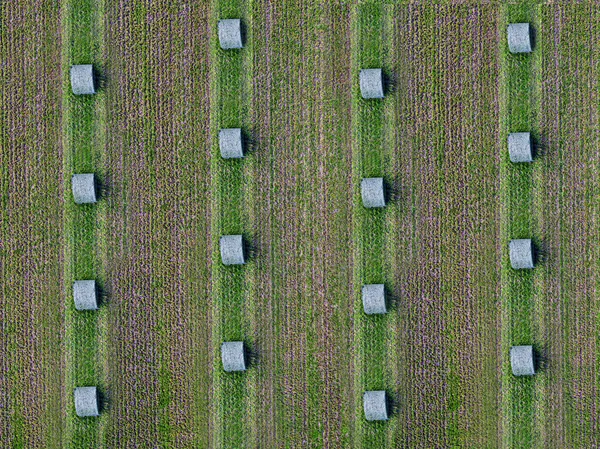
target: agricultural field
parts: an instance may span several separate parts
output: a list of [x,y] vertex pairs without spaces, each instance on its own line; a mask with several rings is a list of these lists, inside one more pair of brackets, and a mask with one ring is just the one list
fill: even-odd
[[[0,144],[0,446],[10,448],[460,448],[592,448],[600,446],[600,14],[594,2],[555,5],[530,1],[511,6],[488,2],[346,2],[243,0],[21,0],[0,5],[1,105]],[[68,70],[72,64],[94,64],[99,90],[93,97],[72,95]],[[509,133],[528,131],[532,133],[536,157],[532,164],[511,164],[505,144]],[[94,205],[74,205],[70,184],[73,173],[96,173],[100,200]],[[101,305],[97,312],[75,311],[71,284],[78,279],[97,280]],[[225,373],[219,352],[223,341],[245,341],[250,365],[244,373]],[[513,345],[533,345],[539,362],[535,377],[514,377],[508,354]],[[532,54],[510,54],[506,40],[507,24],[528,21],[535,31]],[[385,100],[363,100],[359,91],[358,71],[382,66],[386,81]],[[243,234],[249,258],[244,266],[224,266],[218,249],[221,235]],[[366,177],[384,177],[389,202],[384,209],[365,209],[361,203],[360,180]],[[537,262],[533,270],[510,269],[508,242],[527,237],[535,242]],[[221,50],[216,25],[223,18],[242,18],[245,40],[243,50]],[[387,391],[391,416],[387,422],[366,422],[362,394],[369,389]],[[98,418],[76,417],[73,388],[91,385],[99,387],[101,412]],[[386,315],[365,315],[360,291],[363,284],[384,284],[390,300]],[[243,159],[222,159],[217,135],[222,128],[242,128],[247,152]]]

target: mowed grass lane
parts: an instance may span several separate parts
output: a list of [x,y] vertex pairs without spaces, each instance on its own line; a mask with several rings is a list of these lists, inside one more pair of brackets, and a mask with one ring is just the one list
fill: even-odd
[[106,278],[108,301],[108,418],[104,439],[106,447],[126,447],[139,446],[206,447],[209,440],[209,398],[212,364],[210,341],[210,260],[211,254],[209,193],[210,161],[208,106],[208,33],[203,31],[209,26],[207,5],[167,2],[125,3],[109,1],[106,5],[107,124],[106,175],[108,213],[106,239],[110,242]]
[[[251,312],[254,301],[254,285],[256,262],[252,249],[254,232],[250,218],[253,202],[252,188],[254,160],[252,144],[248,131],[251,127],[249,112],[251,91],[246,81],[252,77],[252,54],[253,42],[250,22],[249,5],[244,1],[226,1],[214,0],[211,6],[209,43],[210,47],[210,101],[211,189],[212,281],[211,301],[212,305],[212,321],[213,391],[211,395],[211,406],[212,446],[217,447],[245,447],[253,430],[253,419],[249,397],[256,384],[256,370],[232,373],[224,372],[221,360],[221,344],[226,341],[243,341],[250,356],[254,351],[254,341],[251,337],[253,318]],[[221,263],[219,238],[224,235],[242,235],[249,250],[246,254],[247,263],[241,266],[226,266]],[[244,48],[224,50],[220,48],[218,37],[218,20],[241,18],[245,34]],[[241,128],[246,145],[246,157],[239,159],[222,159],[219,147],[219,130],[229,128]]]
[[389,330],[390,347],[398,353],[391,359],[400,365],[391,371],[398,397],[397,417],[400,429],[387,439],[390,445],[399,436],[409,447],[483,447],[497,442],[499,329],[499,278],[500,258],[497,199],[499,189],[498,98],[498,59],[497,8],[493,6],[398,6],[393,13],[393,56],[389,63],[395,80],[388,101],[394,105],[388,124],[385,166],[394,182],[397,199],[391,205],[386,224],[387,259],[394,276],[391,282],[392,297],[396,299],[398,320]]
[[63,289],[63,191],[61,119],[60,10],[50,1],[5,2],[0,9],[0,57],[3,69],[0,81],[1,114],[0,121],[0,415],[0,440],[5,448],[61,448],[64,426],[65,392],[63,388],[64,312]]
[[600,308],[598,304],[599,270],[599,179],[600,157],[598,148],[599,122],[599,51],[596,45],[600,36],[600,18],[596,6],[590,3],[570,6],[540,6],[537,11],[539,22],[537,51],[541,53],[540,72],[544,74],[541,84],[539,119],[540,138],[534,172],[535,191],[533,195],[536,231],[541,241],[541,263],[535,272],[541,279],[536,295],[535,323],[540,342],[541,372],[535,381],[541,384],[536,413],[541,414],[534,447],[596,447],[600,444],[598,411],[600,403],[598,397],[600,374],[598,358]]
[[76,64],[93,64],[98,76],[97,84],[101,87],[104,73],[103,48],[104,3],[100,0],[87,0],[83,2],[67,1],[62,2],[63,41],[62,50],[63,76],[62,82],[63,92],[62,102],[63,110],[62,130],[63,134],[64,206],[64,226],[65,234],[64,257],[65,348],[65,383],[67,410],[67,418],[63,441],[67,447],[101,446],[101,429],[106,422],[106,414],[97,419],[82,419],[76,416],[73,400],[73,389],[80,386],[97,386],[101,393],[106,391],[105,374],[105,346],[106,308],[102,307],[97,311],[76,311],[73,301],[72,286],[74,280],[96,280],[100,296],[104,288],[105,280],[103,259],[106,255],[106,241],[103,237],[106,212],[106,201],[101,201],[95,204],[77,205],[73,201],[71,176],[76,173],[95,173],[99,188],[99,198],[103,197],[104,172],[103,161],[106,133],[105,94],[102,88],[96,95],[73,96],[70,83],[70,66]]
[[502,39],[500,43],[500,110],[499,119],[501,131],[499,141],[501,146],[500,185],[500,248],[502,261],[501,276],[501,298],[502,312],[501,316],[502,418],[500,433],[502,444],[508,447],[518,444],[525,448],[532,447],[537,438],[536,433],[540,423],[535,404],[540,384],[535,378],[523,377],[516,378],[512,374],[509,357],[510,347],[516,345],[533,345],[537,347],[542,342],[535,326],[535,314],[541,304],[536,303],[536,292],[540,287],[542,279],[539,275],[541,270],[513,270],[510,265],[508,246],[511,239],[531,238],[539,246],[540,240],[534,224],[535,209],[532,197],[538,188],[534,182],[535,164],[515,164],[510,161],[507,149],[508,134],[515,132],[530,132],[534,141],[538,141],[537,113],[539,106],[539,83],[543,76],[539,69],[540,51],[536,47],[531,54],[513,54],[509,52],[506,35],[508,23],[530,22],[534,29],[540,29],[535,7],[527,2],[519,5],[504,5],[500,10],[498,32]]

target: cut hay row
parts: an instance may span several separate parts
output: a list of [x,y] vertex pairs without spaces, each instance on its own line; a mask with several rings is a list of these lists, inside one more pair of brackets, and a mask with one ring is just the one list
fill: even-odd
[[[237,159],[224,159],[220,153],[218,136],[221,129],[242,128],[242,136],[248,136],[251,125],[249,118],[251,93],[248,89],[247,78],[253,76],[252,67],[253,44],[247,3],[243,0],[231,2],[216,0],[212,2],[210,16],[210,95],[211,191],[211,229],[213,250],[212,263],[212,319],[213,389],[211,400],[212,445],[216,447],[245,447],[252,432],[252,419],[249,395],[255,385],[256,373],[251,355],[254,350],[254,341],[249,334],[253,318],[248,313],[254,300],[253,284],[255,279],[256,261],[252,254],[254,230],[249,211],[252,207],[253,160],[252,149],[245,148],[246,157]],[[249,369],[238,373],[225,373],[221,358],[221,343],[242,340],[250,354]],[[223,50],[220,46],[217,34],[218,21],[222,19],[242,19],[243,26],[247,31],[243,48]],[[221,236],[242,235],[247,249],[244,265],[224,265],[220,254]]]
[[26,1],[4,3],[0,9],[0,57],[3,69],[0,79],[0,309],[0,438],[3,447],[47,448],[60,446],[64,427],[64,397],[61,388],[63,376],[63,315],[62,286],[63,204],[62,191],[64,179],[62,171],[61,120],[60,14],[54,1]]
[[63,78],[62,82],[63,94],[62,100],[63,112],[63,162],[62,166],[66,181],[64,185],[64,227],[65,231],[63,300],[65,304],[65,363],[64,397],[67,413],[67,418],[63,441],[65,446],[99,446],[102,438],[102,427],[108,418],[81,419],[77,416],[73,401],[73,392],[76,387],[97,386],[102,395],[106,389],[103,328],[106,324],[106,308],[102,307],[97,311],[80,312],[74,308],[72,285],[74,281],[85,279],[96,280],[102,293],[105,282],[103,260],[105,248],[104,233],[104,219],[106,215],[106,202],[85,205],[75,204],[71,187],[71,175],[75,173],[93,173],[101,187],[104,180],[103,160],[105,140],[104,93],[76,96],[72,94],[69,73],[70,66],[76,64],[93,64],[97,72],[103,73],[103,1],[89,0],[82,3],[63,1],[61,15],[64,39],[62,49]]
[[[541,53],[536,49],[530,54],[510,54],[506,39],[501,41],[500,70],[500,135],[498,141],[501,145],[500,186],[500,231],[499,248],[502,262],[500,283],[501,315],[501,343],[499,348],[502,368],[501,383],[501,399],[502,421],[500,429],[500,437],[505,446],[517,444],[528,447],[535,445],[541,416],[534,411],[539,389],[539,378],[515,378],[512,374],[508,357],[509,347],[516,345],[538,345],[542,343],[533,323],[539,306],[535,294],[540,282],[539,271],[511,269],[508,251],[509,240],[533,238],[534,243],[539,243],[533,220],[536,210],[533,203],[533,196],[538,189],[548,190],[548,186],[539,185],[532,180],[536,164],[517,164],[510,162],[506,146],[508,134],[512,132],[530,132],[535,142],[539,135],[536,118],[539,102],[538,95],[541,76],[539,64]],[[540,26],[535,9],[528,5],[509,5],[501,8],[498,30],[505,37],[507,23],[531,23],[535,30]]]
[[109,135],[106,153],[107,182],[110,192],[106,199],[109,208],[106,238],[111,244],[106,278],[110,294],[108,309],[110,358],[108,364],[109,401],[111,405],[104,440],[107,447],[170,445],[177,447],[198,447],[209,439],[208,414],[211,365],[208,296],[210,285],[209,259],[210,245],[208,194],[205,185],[209,175],[208,119],[207,52],[208,36],[190,31],[207,27],[208,19],[206,6],[174,5],[168,2],[125,4],[109,2],[106,9],[107,77],[112,82],[106,87]]
[[539,286],[536,290],[536,329],[540,343],[537,348],[541,357],[541,376],[538,380],[541,400],[535,405],[541,416],[535,446],[576,447],[595,447],[600,444],[598,411],[600,404],[598,397],[600,365],[598,361],[599,323],[600,309],[598,305],[599,213],[598,194],[600,157],[598,151],[599,110],[599,51],[596,44],[600,36],[599,15],[595,4],[580,5],[540,7],[538,40],[541,59],[540,71],[544,76],[541,82],[539,121],[540,137],[539,163],[534,172],[536,191],[533,196],[536,231],[543,243]]

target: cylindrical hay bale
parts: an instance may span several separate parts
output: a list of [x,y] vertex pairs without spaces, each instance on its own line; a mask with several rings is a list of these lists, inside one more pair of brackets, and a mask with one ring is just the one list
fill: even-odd
[[219,42],[222,49],[239,49],[243,47],[242,37],[241,20],[239,19],[226,19],[218,21],[218,30]]
[[229,129],[221,129],[219,133],[219,143],[221,156],[226,159],[233,158],[242,158],[244,157],[241,128],[231,128]]
[[512,53],[527,53],[532,52],[530,27],[529,23],[515,23],[508,25],[508,30],[507,30],[509,50]]
[[379,99],[384,98],[384,90],[383,73],[381,67],[376,69],[364,69],[360,71],[359,80],[361,94],[364,99]]
[[242,235],[229,235],[225,236],[222,236],[220,240],[220,250],[223,265],[239,265],[245,263],[244,244]]
[[74,393],[74,398],[76,413],[78,417],[94,417],[99,416],[99,410],[97,388],[95,387],[76,387]]
[[246,363],[244,342],[240,341],[235,341],[233,342],[223,342],[221,348],[221,354],[223,369],[227,372],[243,371],[246,370]]
[[71,66],[70,73],[72,91],[74,95],[94,94],[96,93],[94,79],[94,72],[93,67],[90,63],[85,65],[75,65]]
[[363,399],[364,411],[366,420],[371,421],[386,420],[388,419],[387,396],[385,391],[365,391]]
[[73,293],[75,308],[80,311],[89,310],[95,310],[98,308],[97,299],[96,284],[94,280],[80,280],[73,283]]
[[95,177],[93,173],[89,174],[74,174],[72,177],[72,191],[75,203],[80,204],[94,203],[97,201],[96,192]]
[[363,205],[367,208],[376,208],[385,207],[386,203],[385,198],[385,187],[383,178],[364,178],[361,182],[361,192]]
[[521,133],[510,133],[508,137],[508,141],[509,155],[511,162],[517,163],[524,162],[532,162],[533,158],[530,132],[523,132]]
[[529,346],[515,346],[511,347],[510,354],[511,366],[513,375],[518,376],[530,376],[535,374],[535,364],[533,346],[527,345]]
[[531,239],[518,239],[514,240],[511,240],[509,246],[509,252],[511,265],[513,269],[530,269],[534,268],[534,251]]
[[383,314],[387,313],[385,290],[384,284],[369,284],[367,285],[363,285],[362,290],[363,309],[366,314]]

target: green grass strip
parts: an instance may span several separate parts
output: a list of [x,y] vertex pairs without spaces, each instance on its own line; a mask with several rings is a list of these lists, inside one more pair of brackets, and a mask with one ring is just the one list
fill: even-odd
[[66,391],[67,417],[64,443],[66,447],[98,447],[101,436],[101,429],[106,418],[78,418],[74,412],[73,391],[76,386],[97,386],[103,393],[105,384],[102,323],[106,313],[105,307],[97,311],[80,312],[75,310],[72,295],[72,284],[74,280],[95,279],[101,289],[104,283],[102,263],[104,248],[99,237],[103,232],[106,204],[101,200],[95,205],[75,205],[71,190],[71,175],[77,173],[95,173],[101,184],[104,176],[102,160],[105,137],[104,122],[104,110],[105,96],[101,88],[97,95],[75,96],[71,93],[69,70],[72,64],[93,64],[98,73],[103,74],[103,52],[102,45],[104,0],[85,0],[73,1],[65,0],[62,4],[62,21],[64,25],[63,48],[63,116],[65,195],[65,277],[64,296],[66,303],[66,362]]
[[352,170],[355,189],[353,216],[353,239],[356,244],[354,254],[354,284],[356,288],[354,301],[355,345],[356,350],[355,363],[355,442],[357,447],[385,447],[387,422],[366,422],[363,410],[363,393],[369,390],[390,390],[385,369],[386,365],[388,316],[384,315],[365,316],[362,305],[361,290],[363,284],[386,283],[384,254],[386,209],[365,209],[362,204],[360,189],[361,178],[370,177],[390,177],[385,175],[383,144],[386,100],[363,100],[360,94],[358,78],[360,69],[383,67],[385,53],[381,37],[384,26],[384,7],[373,4],[354,6],[352,13],[352,59],[353,95],[352,112],[354,125]]
[[247,135],[248,129],[249,103],[247,98],[248,78],[251,73],[252,52],[249,35],[246,35],[244,48],[239,50],[221,50],[218,39],[218,20],[241,17],[244,29],[247,33],[249,21],[246,2],[242,0],[236,1],[213,0],[210,22],[212,31],[211,40],[211,128],[212,150],[211,163],[213,200],[212,205],[213,212],[211,225],[213,240],[212,274],[213,278],[213,339],[214,361],[213,383],[214,387],[213,404],[213,443],[215,447],[245,447],[248,442],[247,437],[251,429],[248,397],[254,374],[251,370],[239,373],[224,373],[221,362],[220,347],[223,341],[243,341],[251,350],[252,343],[248,338],[251,323],[247,319],[246,309],[255,267],[251,258],[244,266],[224,266],[220,261],[219,240],[222,235],[243,234],[246,243],[252,243],[246,205],[253,200],[248,197],[252,184],[247,182],[251,176],[253,165],[248,156],[242,159],[223,159],[220,154],[218,142],[219,129],[228,128],[242,128],[242,132]]
[[508,158],[507,143],[508,133],[530,131],[534,140],[539,139],[536,126],[537,102],[534,96],[538,82],[535,66],[540,50],[535,48],[532,54],[513,54],[509,52],[506,36],[508,23],[530,22],[535,29],[538,25],[534,8],[527,4],[503,6],[498,30],[502,37],[501,59],[500,134],[502,152],[500,171],[500,197],[501,203],[500,228],[502,255],[501,283],[502,319],[502,376],[503,444],[508,447],[517,444],[524,449],[534,445],[534,406],[536,377],[514,377],[511,372],[509,356],[510,346],[537,343],[533,326],[534,286],[535,270],[513,270],[510,266],[508,247],[510,239],[531,238],[538,247],[540,243],[535,237],[532,215],[532,176],[534,164],[512,164]]

